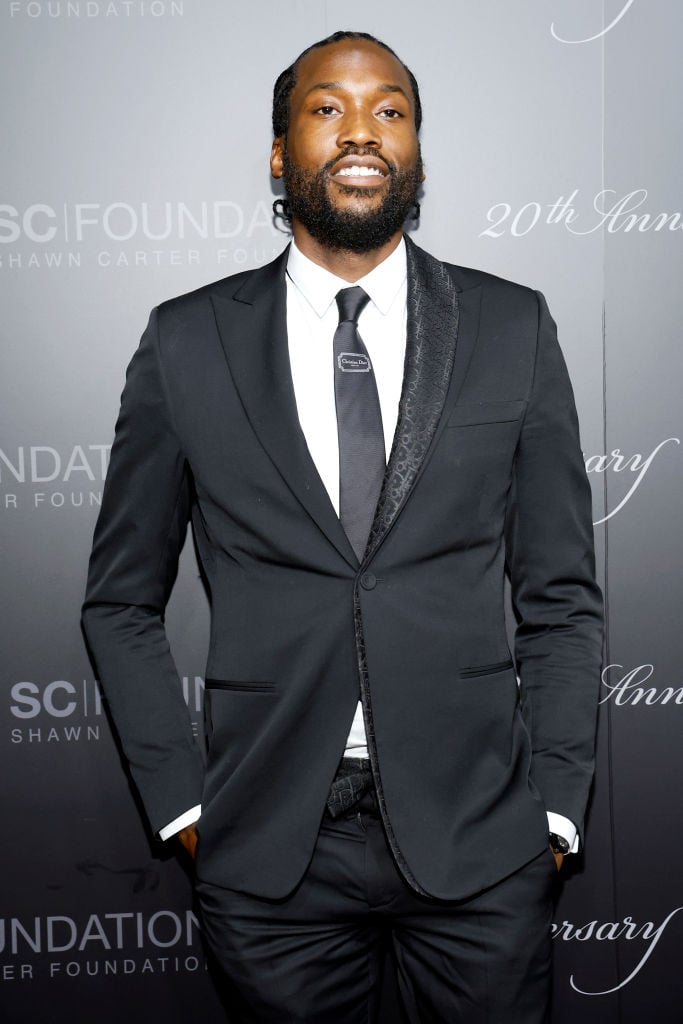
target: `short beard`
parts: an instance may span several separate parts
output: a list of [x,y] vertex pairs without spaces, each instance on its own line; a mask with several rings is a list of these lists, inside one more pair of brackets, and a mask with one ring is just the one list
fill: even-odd
[[[349,147],[317,172],[306,171],[291,162],[285,145],[283,156],[283,177],[290,215],[297,218],[315,240],[328,249],[358,253],[369,252],[381,248],[402,228],[408,214],[417,202],[417,193],[423,177],[423,167],[419,147],[416,167],[399,172],[395,165],[382,157],[374,149],[366,147]],[[386,164],[390,179],[390,187],[380,205],[374,208],[353,210],[337,210],[330,200],[328,171],[342,158],[349,155],[378,157]],[[342,185],[342,191],[362,198],[368,196],[369,188]]]

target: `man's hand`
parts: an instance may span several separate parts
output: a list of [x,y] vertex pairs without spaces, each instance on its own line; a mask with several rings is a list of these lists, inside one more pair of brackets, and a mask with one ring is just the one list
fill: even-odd
[[177,837],[180,842],[191,858],[194,861],[198,838],[196,830],[195,823],[181,830],[177,833]]
[[556,863],[557,871],[559,872],[563,866],[564,854],[553,851],[551,846],[550,848]]

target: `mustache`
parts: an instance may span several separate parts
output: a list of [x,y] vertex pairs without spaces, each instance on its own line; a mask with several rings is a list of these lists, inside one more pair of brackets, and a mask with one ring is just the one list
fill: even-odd
[[333,159],[325,163],[322,168],[322,172],[326,173],[332,169],[339,161],[347,157],[352,156],[362,157],[369,156],[382,162],[387,168],[390,174],[394,175],[397,169],[395,164],[387,159],[375,148],[366,146],[349,146],[344,149]]

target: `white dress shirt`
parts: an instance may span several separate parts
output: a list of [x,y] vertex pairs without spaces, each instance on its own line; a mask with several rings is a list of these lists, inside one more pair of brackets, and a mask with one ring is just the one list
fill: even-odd
[[[335,511],[339,514],[339,454],[334,385],[334,366],[332,342],[339,318],[335,297],[338,291],[352,285],[307,258],[292,241],[288,258],[286,287],[288,348],[298,418],[309,450]],[[396,425],[404,371],[407,307],[407,271],[405,243],[402,239],[396,249],[368,274],[353,283],[363,288],[371,299],[360,314],[358,328],[373,366],[379,396],[387,459],[391,450]],[[368,758],[368,751],[361,704],[359,700],[345,748],[346,756]],[[573,853],[579,848],[576,827],[564,816],[548,811],[549,830],[567,838]],[[196,806],[159,831],[160,838],[166,839],[198,819],[202,808]]]
[[[336,276],[303,255],[293,242],[289,254],[287,276],[287,323],[290,362],[299,421],[311,455],[336,513],[339,514],[339,453],[334,384],[334,364],[332,342],[339,320],[336,296],[341,289],[350,287],[349,282]],[[371,360],[378,390],[387,459],[391,449],[398,416],[398,405],[402,387],[406,338],[407,275],[405,244],[402,239],[399,246],[376,268],[356,282],[371,298],[358,319],[358,328]],[[359,701],[345,749],[346,756],[368,758],[368,752],[361,705]]]

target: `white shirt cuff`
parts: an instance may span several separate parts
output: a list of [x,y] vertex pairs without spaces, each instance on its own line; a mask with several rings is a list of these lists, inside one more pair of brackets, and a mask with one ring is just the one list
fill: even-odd
[[175,835],[183,829],[196,822],[199,818],[201,814],[201,804],[196,806],[187,811],[159,830],[159,835],[160,839],[165,841]]
[[549,832],[557,834],[566,840],[569,844],[569,853],[577,853],[579,849],[579,840],[577,828],[571,820],[555,812],[547,811]]

